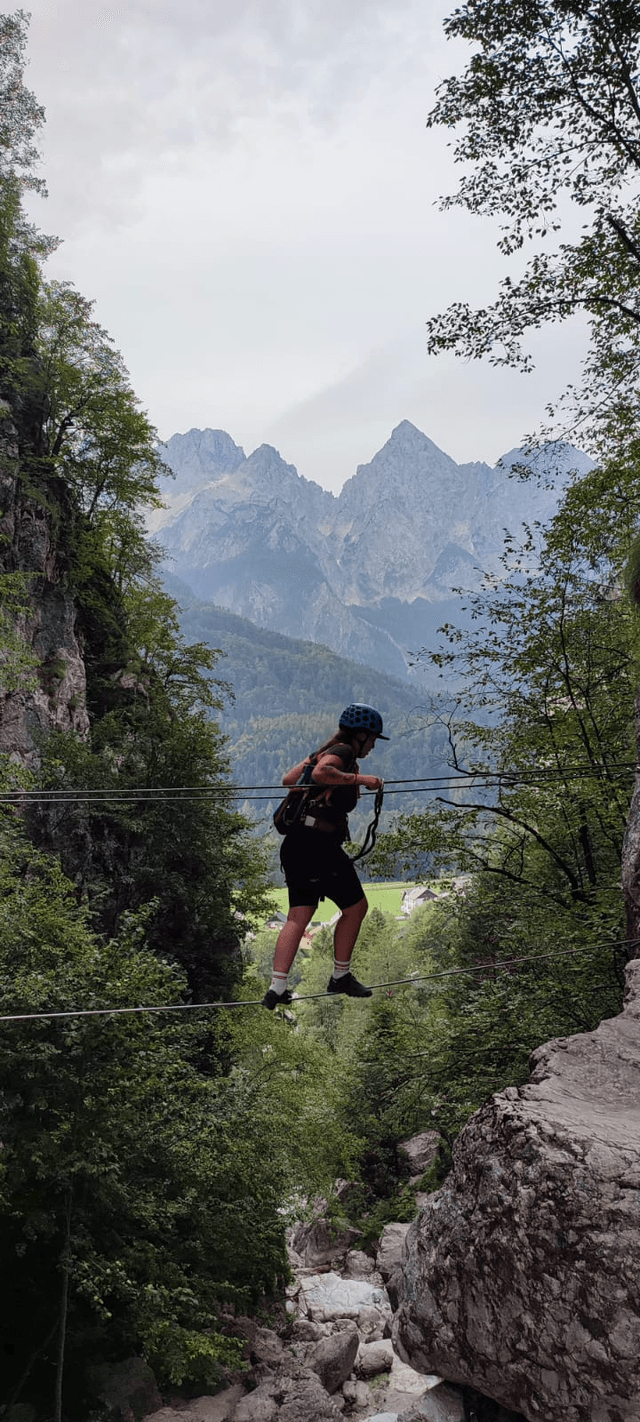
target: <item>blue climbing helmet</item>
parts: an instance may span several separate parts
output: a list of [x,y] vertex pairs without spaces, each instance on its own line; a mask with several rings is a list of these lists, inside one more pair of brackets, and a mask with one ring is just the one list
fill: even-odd
[[383,736],[383,722],[380,713],[371,706],[361,703],[353,703],[346,707],[339,718],[339,728],[346,730],[364,730],[382,739],[389,740],[388,736]]

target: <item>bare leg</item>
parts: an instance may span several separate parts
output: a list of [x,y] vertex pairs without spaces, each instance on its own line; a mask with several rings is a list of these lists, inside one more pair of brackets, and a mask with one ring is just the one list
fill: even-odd
[[348,967],[361,925],[366,915],[368,908],[368,901],[364,895],[357,903],[342,911],[341,916],[336,925],[334,936],[334,954],[336,966],[343,968]]
[[288,974],[297,952],[302,937],[317,908],[317,904],[309,906],[296,906],[289,909],[288,918],[281,931],[278,938],[275,951],[273,968],[274,974],[280,974],[284,976]]

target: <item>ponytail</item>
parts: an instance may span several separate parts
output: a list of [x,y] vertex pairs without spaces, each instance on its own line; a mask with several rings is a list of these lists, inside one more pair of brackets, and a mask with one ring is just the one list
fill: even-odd
[[316,758],[325,753],[334,746],[340,744],[347,744],[351,747],[355,754],[355,749],[352,744],[352,737],[348,730],[340,730],[312,753]]

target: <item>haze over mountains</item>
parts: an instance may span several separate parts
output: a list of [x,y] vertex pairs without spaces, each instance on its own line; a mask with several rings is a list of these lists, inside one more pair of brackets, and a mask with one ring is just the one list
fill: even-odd
[[523,523],[546,522],[556,507],[558,492],[571,470],[586,472],[592,461],[570,446],[550,446],[536,456],[536,479],[509,477],[509,467],[525,458],[520,450],[511,451],[494,470],[484,463],[458,465],[410,422],[403,421],[368,465],[361,465],[337,497],[304,478],[271,447],[263,444],[248,457],[225,431],[206,429],[171,436],[163,455],[176,477],[162,489],[167,507],[156,515],[151,530],[167,552],[167,570],[181,578],[200,599],[217,604],[281,634],[322,643],[343,656],[407,679],[421,674],[410,666],[412,649],[436,643],[436,628],[447,620],[460,621],[462,601],[454,588],[477,589],[484,572],[500,573],[505,528],[517,535]]

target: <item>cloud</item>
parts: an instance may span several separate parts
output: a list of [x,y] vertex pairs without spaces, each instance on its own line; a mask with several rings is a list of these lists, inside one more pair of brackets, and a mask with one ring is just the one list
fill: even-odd
[[585,324],[579,319],[551,332],[535,333],[529,343],[537,366],[531,376],[479,362],[460,362],[451,355],[428,357],[424,327],[411,330],[384,344],[344,376],[269,423],[263,438],[281,448],[284,457],[298,466],[300,472],[337,493],[359,464],[369,461],[402,419],[409,419],[458,462],[484,461],[492,465],[536,427],[546,403],[554,398],[578,372],[584,344]]
[[150,170],[181,165],[206,150],[223,151],[248,141],[260,128],[335,131],[345,111],[359,106],[369,86],[385,74],[398,76],[415,62],[417,29],[426,41],[437,23],[437,15],[422,18],[417,0],[362,0],[347,6],[340,0],[185,0],[179,5],[161,0],[109,6],[93,0],[35,0],[31,21],[29,81],[47,110],[48,127],[43,142],[52,203],[71,220],[135,221]]
[[42,142],[50,202],[29,201],[35,221],[64,239],[48,270],[96,299],[96,314],[122,350],[137,391],[164,437],[194,425],[221,426],[247,447],[269,439],[309,477],[335,489],[384,442],[397,422],[408,417],[457,459],[494,458],[534,425],[575,364],[563,336],[543,337],[541,370],[532,380],[447,358],[429,362],[425,353],[424,320],[453,300],[489,302],[507,266],[495,249],[495,224],[455,210],[438,212],[437,195],[456,186],[445,134],[426,133],[425,122],[438,78],[456,68],[467,47],[445,42],[439,26],[452,0],[447,0],[227,0],[128,0],[123,6],[98,0],[33,0],[28,82],[48,111]]

